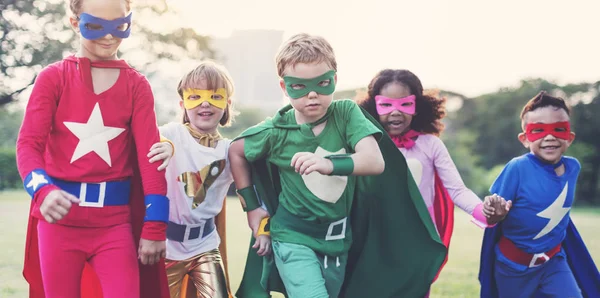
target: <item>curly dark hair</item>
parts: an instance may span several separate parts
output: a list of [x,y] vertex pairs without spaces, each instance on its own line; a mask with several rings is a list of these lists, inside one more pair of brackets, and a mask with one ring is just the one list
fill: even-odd
[[371,81],[368,86],[367,95],[363,98],[356,99],[357,104],[363,108],[376,119],[379,119],[376,109],[375,96],[379,95],[383,87],[390,83],[400,83],[408,87],[412,95],[416,95],[416,115],[412,118],[411,129],[422,133],[431,134],[438,136],[444,130],[444,124],[440,121],[446,115],[445,106],[446,99],[442,97],[438,97],[436,93],[424,92],[422,84],[418,77],[408,70],[384,69],[377,74]]

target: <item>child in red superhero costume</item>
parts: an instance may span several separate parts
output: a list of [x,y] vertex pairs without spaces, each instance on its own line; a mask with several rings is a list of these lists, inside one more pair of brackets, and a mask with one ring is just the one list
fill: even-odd
[[[81,43],[78,53],[46,67],[37,77],[27,108],[17,143],[17,163],[25,188],[32,197],[25,261],[24,275],[30,284],[30,297],[63,298],[88,297],[169,297],[164,268],[165,243],[169,204],[166,194],[165,174],[149,162],[146,156],[153,144],[159,141],[152,91],[146,78],[123,61],[117,59],[117,52],[122,39],[129,36],[131,16],[128,0],[70,0],[70,7],[73,14],[69,21],[80,36]],[[142,264],[138,266],[138,257]]]

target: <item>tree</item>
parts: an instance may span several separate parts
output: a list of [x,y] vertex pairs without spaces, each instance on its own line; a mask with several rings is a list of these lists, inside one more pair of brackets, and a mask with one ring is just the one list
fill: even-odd
[[3,0],[0,4],[1,15],[0,24],[0,105],[13,101],[23,91],[32,84],[35,78],[35,74],[41,70],[42,66],[61,59],[65,51],[74,48],[75,34],[67,26],[65,19],[66,12],[64,4],[51,1],[35,1]]
[[[34,83],[36,74],[45,66],[60,59],[78,47],[78,37],[69,26],[67,8],[64,1],[58,0],[43,1],[39,0],[3,0],[0,4],[0,106],[16,100],[21,93]],[[169,9],[165,0],[156,0],[149,4],[135,6],[133,33],[126,45],[121,48],[121,56],[142,72],[149,74],[158,70],[151,67],[165,60],[198,59],[215,56],[209,46],[209,39],[195,33],[191,28],[172,28],[168,30],[156,31],[156,19],[172,17],[177,13]]]
[[[579,177],[576,197],[578,203],[589,204],[600,204],[600,140],[597,136],[597,129],[600,125],[600,118],[594,117],[600,113],[600,82],[593,84],[586,83],[561,86],[542,79],[523,80],[517,88],[503,88],[496,92],[469,99],[465,99],[461,109],[455,113],[451,113],[448,118],[448,129],[443,136],[449,150],[467,185],[479,193],[483,190],[482,180],[487,187],[494,178],[492,174],[514,157],[524,154],[528,151],[515,137],[521,132],[520,112],[525,103],[543,89],[563,98],[572,106],[571,122],[573,130],[577,135],[575,141],[565,154],[577,158],[583,166]],[[482,171],[489,171],[487,176],[482,175]]]
[[600,139],[598,136],[598,127],[600,127],[600,119],[598,116],[600,113],[600,80],[594,84],[590,84],[588,88],[590,94],[594,96],[590,103],[582,102],[577,103],[573,108],[572,119],[573,130],[576,134],[576,138],[572,147],[568,150],[573,153],[573,156],[577,157],[582,165],[582,171],[578,181],[577,200],[592,204],[600,204]]

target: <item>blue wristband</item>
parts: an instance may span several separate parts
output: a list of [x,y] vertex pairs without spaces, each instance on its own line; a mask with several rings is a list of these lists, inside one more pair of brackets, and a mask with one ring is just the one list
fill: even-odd
[[33,199],[35,195],[42,187],[46,185],[53,184],[52,180],[43,169],[35,169],[29,173],[24,180],[24,185],[23,183],[25,189]]
[[144,199],[146,208],[146,214],[143,221],[160,221],[168,223],[169,219],[169,201],[167,197],[162,195],[146,195]]

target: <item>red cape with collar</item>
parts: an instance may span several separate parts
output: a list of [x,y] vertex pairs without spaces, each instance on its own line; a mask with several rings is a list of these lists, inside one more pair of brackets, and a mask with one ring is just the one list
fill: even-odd
[[[30,214],[40,211],[33,208],[40,208],[32,201],[30,209],[25,248],[25,256],[23,274],[30,286],[29,298],[45,298],[40,267],[37,230],[38,219]],[[160,260],[158,264],[152,266],[144,265],[138,262],[140,275],[140,297],[149,298],[170,298],[164,260]],[[141,177],[136,157],[137,153],[133,145],[132,163],[134,170],[134,174],[131,180],[132,181],[130,198],[131,220],[136,248],[138,247],[145,216],[144,194],[141,181]],[[80,62],[80,73],[87,86],[93,89],[90,67],[111,68],[131,68],[124,60],[114,60],[91,62],[87,59],[80,59],[72,56],[65,59]],[[81,281],[81,298],[104,298],[98,278],[90,265],[86,262]]]

